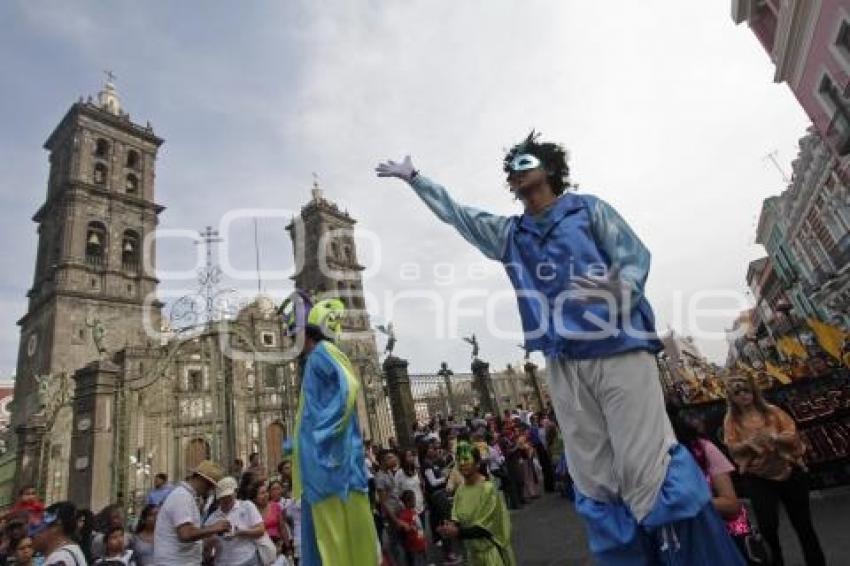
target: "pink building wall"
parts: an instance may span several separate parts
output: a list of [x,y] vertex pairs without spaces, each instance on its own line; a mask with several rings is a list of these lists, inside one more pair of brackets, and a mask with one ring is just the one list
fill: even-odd
[[[838,149],[839,135],[828,136],[828,130],[835,113],[832,107],[818,91],[825,73],[840,93],[848,92],[844,99],[845,107],[850,108],[850,52],[835,45],[843,21],[850,25],[850,0],[768,0],[764,3],[757,0],[732,0],[733,19],[737,22],[746,21],[754,34],[777,66],[776,80],[785,80],[818,131],[833,149]],[[790,21],[790,31],[786,31],[784,41],[779,40],[780,28]],[[783,44],[775,50],[776,42]]]
[[843,53],[835,44],[842,20],[850,23],[850,0],[821,0],[821,10],[803,67],[803,72],[798,83],[790,85],[795,95],[817,129],[825,139],[828,126],[833,117],[833,112],[828,112],[817,93],[824,72],[828,74],[842,93],[850,82],[850,53]]

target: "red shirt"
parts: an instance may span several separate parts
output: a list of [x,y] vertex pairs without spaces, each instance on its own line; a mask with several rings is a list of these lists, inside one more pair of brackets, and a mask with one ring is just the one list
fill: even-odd
[[399,512],[398,517],[401,522],[414,527],[405,533],[404,547],[407,551],[415,553],[423,553],[427,551],[427,542],[425,538],[421,521],[414,508],[404,508]]

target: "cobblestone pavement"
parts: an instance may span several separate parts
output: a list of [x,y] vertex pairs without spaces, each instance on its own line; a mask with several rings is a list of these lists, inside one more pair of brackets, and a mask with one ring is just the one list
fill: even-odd
[[[583,524],[575,512],[569,500],[555,495],[548,495],[520,510],[511,512],[514,548],[519,566],[552,566],[593,564],[587,546]],[[813,493],[811,500],[814,519],[829,564],[835,566],[850,563],[850,488],[839,488]],[[786,516],[781,514],[781,534],[786,566],[803,566],[799,544]]]

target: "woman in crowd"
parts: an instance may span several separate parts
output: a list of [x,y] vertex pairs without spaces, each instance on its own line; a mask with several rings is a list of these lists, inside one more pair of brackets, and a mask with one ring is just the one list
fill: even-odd
[[467,563],[471,566],[513,566],[515,562],[510,540],[511,531],[509,515],[500,492],[480,472],[481,460],[480,454],[466,442],[459,442],[457,449],[457,461],[464,480],[455,493],[451,520],[443,523],[438,529],[441,535],[447,538],[459,538],[463,540],[467,556]]
[[130,548],[133,550],[135,559],[138,566],[148,566],[153,564],[153,549],[154,533],[158,509],[157,505],[149,504],[142,509],[136,529],[131,539]]
[[543,487],[546,492],[550,492],[554,491],[554,479],[552,462],[547,448],[546,439],[546,432],[548,421],[541,412],[540,414],[530,416],[530,420],[529,439],[539,465],[538,469],[542,475],[542,479]]
[[398,475],[397,484],[400,493],[407,491],[413,492],[414,497],[414,508],[419,519],[424,527],[428,529],[429,523],[428,510],[425,503],[424,495],[420,478],[412,451],[408,450],[404,452],[404,459],[401,467],[402,473]]
[[501,452],[505,458],[505,468],[506,474],[505,479],[507,483],[505,492],[508,496],[508,504],[511,509],[520,509],[526,502],[523,494],[524,492],[522,456],[521,452],[515,440],[516,434],[512,420],[506,420],[503,432],[499,438]]
[[25,535],[24,537],[15,541],[14,547],[10,548],[11,554],[11,559],[6,563],[18,566],[33,566],[34,562],[33,558],[34,554],[33,542],[31,538]]
[[825,558],[812,522],[809,501],[809,492],[803,460],[804,447],[791,417],[781,409],[766,402],[751,377],[733,376],[727,380],[727,412],[724,423],[724,436],[725,442],[741,474],[747,481],[747,486],[759,526],[773,553],[774,564],[780,566],[784,563],[778,533],[779,520],[778,505],[781,501],[801,544],[807,566],[820,566],[825,564]]
[[[92,539],[91,549],[92,555],[95,559],[105,556],[105,532],[114,527],[121,527],[123,532],[125,521],[123,509],[120,504],[110,504],[103,509],[98,515],[95,521],[99,532],[95,533]],[[124,544],[125,548],[129,547],[131,540],[131,536],[125,532],[124,535]]]
[[541,470],[536,450],[529,437],[528,428],[523,425],[521,427],[522,431],[518,438],[517,444],[521,457],[520,463],[523,482],[523,495],[526,500],[538,499],[541,495]]
[[58,566],[62,564],[67,566],[76,565],[84,566],[88,563],[83,553],[74,540],[77,528],[76,508],[72,502],[58,502],[47,507],[39,523],[30,526],[29,533],[35,550],[45,556],[44,566]]
[[254,501],[263,518],[264,525],[267,533],[277,549],[281,550],[289,540],[289,536],[285,513],[281,500],[283,489],[282,483],[278,480],[272,480],[269,484],[267,496],[258,501]]
[[696,424],[682,416],[676,409],[668,407],[668,414],[676,437],[679,443],[686,447],[693,456],[711,489],[713,506],[725,521],[727,531],[735,542],[742,556],[747,557],[746,537],[751,532],[745,508],[738,499],[732,480],[731,474],[735,468],[723,454],[700,430]]
[[127,548],[124,527],[120,525],[110,525],[104,534],[104,553],[103,557],[97,559],[94,564],[97,566],[139,566],[135,560],[133,551]]

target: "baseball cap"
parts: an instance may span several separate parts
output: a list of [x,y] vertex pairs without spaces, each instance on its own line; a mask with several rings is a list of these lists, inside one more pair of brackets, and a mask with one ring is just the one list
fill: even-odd
[[216,498],[221,498],[234,495],[237,489],[238,483],[233,477],[228,476],[221,479],[216,485]]
[[44,531],[54,524],[58,521],[58,514],[54,513],[44,513],[41,520],[37,523],[29,525],[27,533],[29,537],[33,537]]

